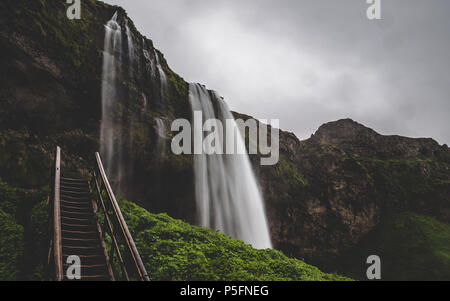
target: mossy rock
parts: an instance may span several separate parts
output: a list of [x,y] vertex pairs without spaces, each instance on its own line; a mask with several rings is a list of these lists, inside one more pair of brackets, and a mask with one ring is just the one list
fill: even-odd
[[[383,221],[352,250],[348,252],[340,260],[343,264],[342,272],[358,279],[366,279],[365,274],[366,269],[365,260],[370,255],[378,255],[381,259],[381,272],[382,280],[450,280],[450,225],[439,221],[434,218],[410,212],[406,212],[389,217]],[[361,262],[360,267],[355,267],[354,262]]]

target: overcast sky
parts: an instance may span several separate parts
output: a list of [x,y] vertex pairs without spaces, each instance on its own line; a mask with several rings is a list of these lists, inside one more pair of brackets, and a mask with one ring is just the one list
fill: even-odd
[[450,0],[382,0],[382,20],[371,21],[366,18],[367,0],[133,0],[107,0],[104,2],[120,5],[126,9],[139,31],[152,40],[157,48],[163,52],[172,69],[189,82],[200,82],[222,95],[232,109],[259,118],[280,118],[280,128],[293,132],[301,139],[308,138],[322,123],[349,117],[383,134],[396,134],[414,137],[431,137],[442,143],[450,144],[449,114],[450,110]]

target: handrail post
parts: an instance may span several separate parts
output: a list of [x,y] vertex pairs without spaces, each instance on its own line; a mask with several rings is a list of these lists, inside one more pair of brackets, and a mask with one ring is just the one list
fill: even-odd
[[62,242],[61,225],[60,197],[60,189],[61,167],[61,150],[59,145],[56,150],[55,163],[55,173],[54,184],[53,207],[53,224],[54,228],[53,237],[53,249],[55,269],[55,281],[62,281],[63,277],[62,258],[62,247],[61,240]]

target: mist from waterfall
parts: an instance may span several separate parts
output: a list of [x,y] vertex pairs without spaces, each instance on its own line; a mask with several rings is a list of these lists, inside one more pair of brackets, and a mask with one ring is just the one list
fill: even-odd
[[102,98],[102,117],[100,129],[100,151],[104,161],[106,170],[110,174],[115,174],[120,180],[121,174],[121,160],[114,160],[114,157],[121,157],[121,135],[119,134],[121,130],[121,124],[114,121],[114,112],[117,106],[118,98],[116,87],[118,80],[119,64],[120,64],[122,49],[122,36],[121,27],[117,21],[117,11],[112,18],[105,26],[105,33],[103,57],[102,84],[101,96]]
[[[232,120],[238,137],[236,142],[237,154],[233,155],[204,154],[194,155],[195,189],[198,214],[202,226],[220,231],[229,236],[240,239],[256,248],[261,249],[272,247],[264,206],[264,202],[255,177],[245,148],[245,144],[242,138],[232,115],[227,105],[215,92],[209,91],[203,86],[199,84],[189,84],[189,96],[193,112],[202,111],[204,121],[211,119],[219,119],[224,125],[227,120]],[[198,128],[200,123],[194,121],[194,134],[203,130]],[[194,143],[202,144],[199,148],[204,148],[202,139],[194,139]],[[203,138],[209,133],[203,133]],[[222,138],[218,143],[226,140]],[[215,145],[220,149],[222,145]]]

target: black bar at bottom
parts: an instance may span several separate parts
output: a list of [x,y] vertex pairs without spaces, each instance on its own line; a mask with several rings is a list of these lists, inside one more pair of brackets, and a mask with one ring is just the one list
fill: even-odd
[[[385,282],[381,281],[363,282],[202,282],[64,282],[60,283],[52,282],[0,282],[0,289],[4,290],[11,289],[16,294],[21,291],[30,292],[24,288],[29,288],[36,294],[41,289],[64,292],[97,292],[104,299],[104,294],[123,294],[144,297],[148,295],[149,299],[158,298],[153,300],[165,300],[161,298],[168,298],[175,300],[231,300],[240,299],[291,300],[303,300],[308,298],[325,296],[333,298],[340,297],[351,297],[361,300],[368,298],[391,298],[396,295],[400,297],[413,296],[421,292],[437,294],[437,290],[448,290],[448,282]],[[79,295],[80,301],[84,301],[83,293]],[[76,293],[70,297],[75,300],[78,298]]]

